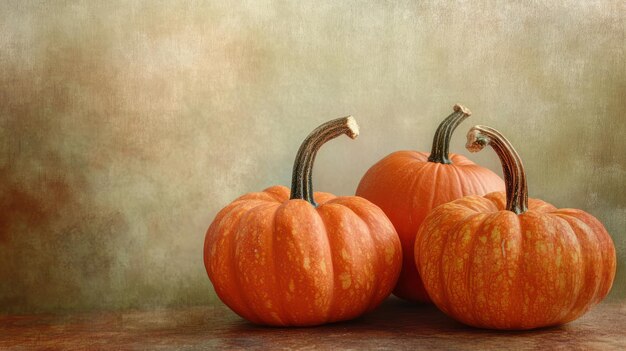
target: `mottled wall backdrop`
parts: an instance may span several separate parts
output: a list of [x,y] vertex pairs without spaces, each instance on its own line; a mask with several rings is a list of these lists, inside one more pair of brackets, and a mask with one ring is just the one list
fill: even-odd
[[[464,133],[473,123],[489,124],[508,135],[526,161],[531,195],[561,206],[582,208],[602,219],[615,241],[620,261],[613,299],[626,296],[626,123],[624,115],[626,96],[626,8],[623,1],[580,1],[528,2],[524,5],[489,1],[440,2],[429,4],[413,1],[232,2],[168,1],[1,1],[0,14],[0,312],[27,312],[201,304],[217,302],[201,261],[204,232],[218,210],[240,194],[290,182],[291,164],[299,143],[311,129],[327,119],[353,114],[361,124],[361,137],[354,142],[345,137],[328,144],[319,154],[315,174],[316,189],[352,195],[361,176],[372,163],[396,149],[428,150],[435,127],[457,101],[467,105],[475,114],[459,128],[451,149],[463,153]],[[494,152],[469,156],[500,172]]]

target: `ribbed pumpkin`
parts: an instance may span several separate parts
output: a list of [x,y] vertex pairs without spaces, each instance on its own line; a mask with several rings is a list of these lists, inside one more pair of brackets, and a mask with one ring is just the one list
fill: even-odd
[[209,277],[219,298],[236,313],[254,323],[278,326],[308,326],[351,319],[375,308],[391,291],[397,279],[402,263],[400,242],[391,222],[377,206],[360,197],[337,197],[332,194],[312,191],[312,167],[318,149],[327,141],[343,134],[356,138],[359,128],[352,116],[327,122],[316,129],[307,137],[298,151],[294,165],[291,191],[283,186],[273,186],[262,191],[241,196],[219,212],[207,231],[204,248],[204,262]]
[[424,302],[430,301],[425,291],[414,262],[414,243],[416,234],[423,220],[433,207],[472,194],[483,195],[490,192],[504,190],[504,183],[500,177],[488,169],[479,166],[462,155],[449,154],[449,145],[452,134],[456,127],[472,113],[468,109],[460,105],[454,105],[454,112],[443,121],[436,130],[430,153],[414,151],[397,151],[387,156],[371,167],[362,178],[355,194],[364,198],[377,205],[386,213],[398,232],[403,248],[403,267],[397,284],[393,292],[397,296],[408,300]]
[[484,196],[468,196],[437,207],[424,221],[416,239],[416,263],[430,297],[442,311],[461,322],[476,327],[513,330],[530,329],[567,323],[579,317],[605,297],[611,288],[616,268],[615,248],[609,235],[601,223],[590,214],[578,209],[559,209],[539,199],[528,199],[526,177],[520,157],[505,137],[491,127],[474,126],[468,134],[467,148],[475,153],[490,144],[500,158],[505,176],[506,192],[491,193]]

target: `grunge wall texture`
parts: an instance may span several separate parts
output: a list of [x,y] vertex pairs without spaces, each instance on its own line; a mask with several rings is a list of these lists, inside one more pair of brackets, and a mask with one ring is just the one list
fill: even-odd
[[[359,121],[362,134],[355,142],[343,137],[324,146],[315,167],[315,189],[352,195],[364,170],[386,154],[399,149],[429,150],[434,128],[457,102],[467,105],[475,114],[457,130],[451,150],[464,153],[465,132],[474,124],[488,124],[501,130],[516,146],[525,161],[531,196],[542,198],[558,206],[581,208],[599,217],[611,233],[620,256],[617,277],[611,299],[626,297],[626,105],[626,8],[623,1],[578,1],[506,3],[497,1],[459,2],[324,1],[311,3],[272,1],[216,2],[140,1],[1,1],[0,14],[0,313],[129,308],[218,303],[201,262],[204,233],[216,212],[240,194],[276,184],[289,184],[293,158],[301,140],[322,121],[351,114]],[[483,152],[470,158],[500,172],[494,152]]]

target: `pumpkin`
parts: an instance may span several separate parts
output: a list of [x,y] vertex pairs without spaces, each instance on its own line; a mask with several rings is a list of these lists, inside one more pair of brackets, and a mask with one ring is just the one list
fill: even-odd
[[219,212],[207,231],[204,247],[204,263],[209,277],[219,298],[236,313],[253,323],[277,326],[308,326],[351,319],[373,309],[389,295],[397,279],[402,263],[400,242],[392,224],[379,207],[360,197],[337,197],[332,194],[312,191],[312,168],[318,149],[327,141],[343,134],[356,139],[359,127],[351,116],[330,121],[315,129],[305,140],[299,150],[294,164],[291,191],[283,186],[273,186],[260,192],[248,193],[238,198]]
[[358,186],[356,194],[378,205],[387,215],[397,231],[401,241],[403,252],[403,264],[401,273],[393,292],[396,296],[408,300],[422,302],[430,302],[414,262],[414,244],[416,234],[423,220],[433,207],[470,194],[483,195],[490,192],[504,190],[504,181],[491,170],[481,167],[460,154],[449,154],[449,145],[452,134],[456,127],[471,114],[468,108],[455,104],[453,113],[443,120],[436,130],[430,153],[414,151],[398,151],[390,154],[375,164],[365,173]]
[[492,127],[475,126],[468,133],[467,149],[476,152],[490,144],[500,158],[505,176],[506,192],[495,192],[482,196],[468,196],[437,207],[425,219],[417,236],[415,261],[429,295],[441,310],[458,321],[475,327],[512,330],[530,329],[562,324],[578,318],[607,295],[612,285],[616,268],[615,249],[611,238],[601,223],[591,215],[579,209],[559,209],[541,199],[528,199],[525,173],[521,159],[508,140]]

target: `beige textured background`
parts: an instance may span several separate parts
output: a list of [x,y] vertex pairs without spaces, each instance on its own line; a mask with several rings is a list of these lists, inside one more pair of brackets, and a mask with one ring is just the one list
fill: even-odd
[[[457,101],[467,105],[475,114],[458,129],[451,150],[464,152],[464,133],[473,123],[489,124],[508,135],[526,162],[531,194],[560,206],[582,208],[597,216],[612,234],[619,254],[618,274],[611,298],[626,297],[626,119],[624,115],[626,96],[626,7],[623,1],[580,1],[531,2],[526,5],[487,1],[426,3],[375,1],[269,2],[87,1],[1,1],[0,10],[0,312],[28,312],[202,304],[217,302],[201,261],[204,232],[217,211],[240,194],[276,184],[289,184],[292,161],[300,142],[310,130],[327,119],[353,114],[361,125],[361,137],[354,142],[346,138],[332,142],[321,151],[315,169],[315,189],[352,195],[361,175],[374,162],[396,149],[428,150],[435,127]],[[493,151],[469,157],[499,171]]]

